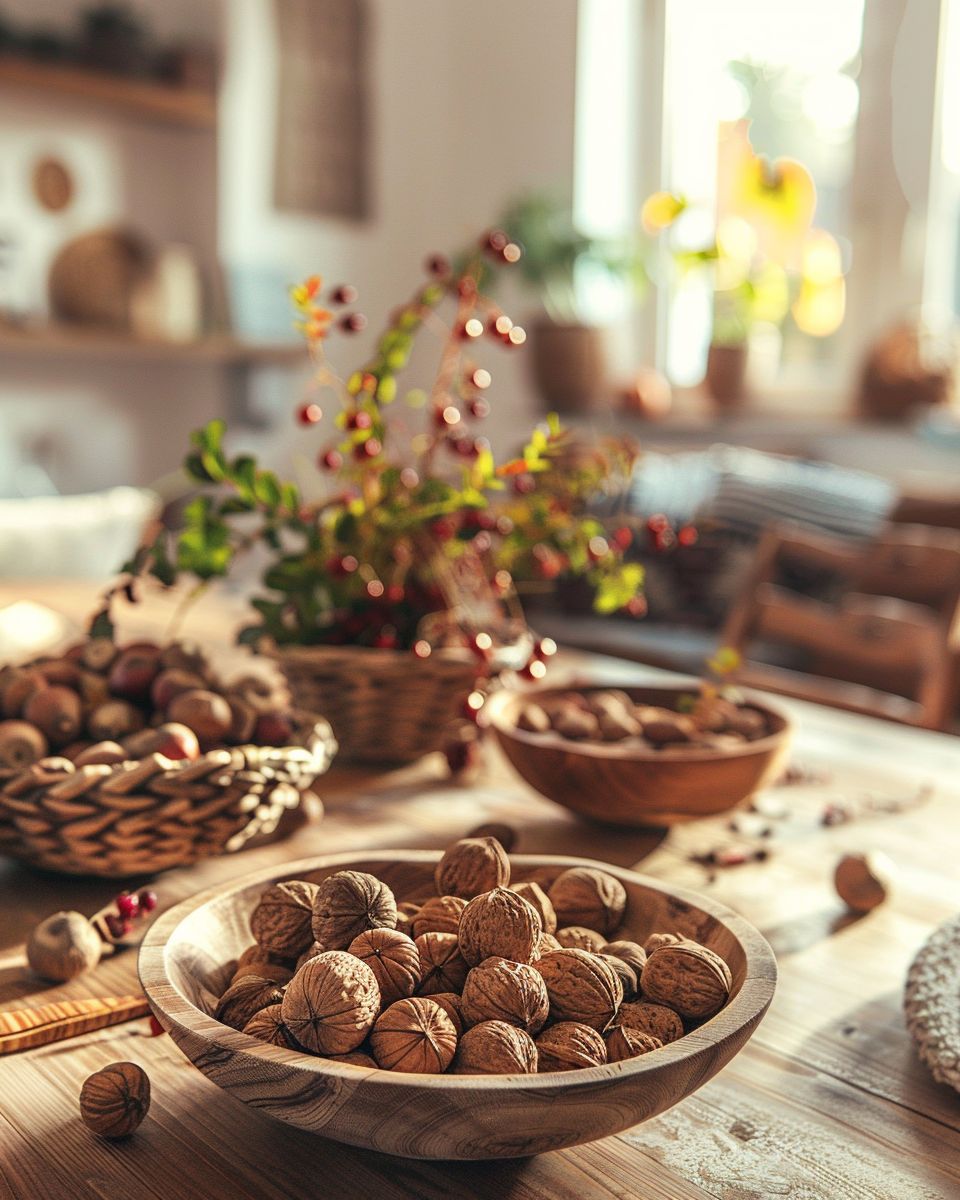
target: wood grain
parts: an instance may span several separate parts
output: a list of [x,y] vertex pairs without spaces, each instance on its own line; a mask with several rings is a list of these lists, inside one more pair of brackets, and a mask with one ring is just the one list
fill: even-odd
[[66,1000],[20,1010],[0,1011],[0,1056],[65,1039],[147,1015],[150,1010],[144,996],[138,996],[106,997],[95,1000]]

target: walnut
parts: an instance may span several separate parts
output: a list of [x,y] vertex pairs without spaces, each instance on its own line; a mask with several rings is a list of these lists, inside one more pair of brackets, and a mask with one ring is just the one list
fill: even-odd
[[666,945],[675,945],[683,940],[680,935],[665,933],[654,933],[649,936],[643,945],[644,954],[648,957],[657,949]]
[[642,733],[642,728],[639,722],[629,712],[605,712],[599,714],[597,718],[600,737],[606,742],[618,742],[633,737],[639,737]]
[[666,746],[687,743],[695,739],[697,730],[690,718],[680,714],[671,713],[666,710],[661,710],[661,715],[648,720],[641,718],[643,736],[655,746]]
[[554,934],[557,929],[557,919],[555,910],[546,893],[538,883],[530,881],[513,884],[510,890],[514,891],[529,903],[540,914],[543,931],[548,934]]
[[371,1056],[362,1052],[356,1051],[341,1055],[326,1055],[327,1061],[333,1062],[370,1069],[377,1069],[377,1064]]
[[572,925],[561,928],[556,931],[556,938],[562,948],[578,948],[594,953],[600,953],[607,940],[603,935],[582,926]]
[[315,941],[298,957],[295,966],[295,971],[300,969],[306,962],[324,951],[324,947],[319,943]]
[[255,942],[246,948],[239,957],[236,964],[236,970],[251,964],[260,963],[271,963],[279,965],[286,965],[286,960],[279,956],[270,952]]
[[518,836],[516,829],[512,826],[502,822],[486,822],[472,829],[465,835],[469,838],[478,838],[491,837],[496,839],[507,853],[512,853],[516,847]]
[[458,1038],[462,1035],[464,1028],[464,1021],[462,1009],[462,997],[455,992],[444,992],[442,993],[432,993],[429,998],[446,1012],[455,1027]]
[[264,892],[250,919],[251,930],[258,944],[269,952],[286,958],[295,959],[312,943],[311,921],[317,889],[315,884],[298,880],[292,880],[275,884]]
[[459,929],[460,952],[471,967],[490,957],[501,957],[522,963],[530,963],[538,954],[542,929],[540,915],[525,899],[505,887],[498,887],[471,900],[467,905],[461,917]]
[[328,950],[342,950],[365,930],[378,927],[395,928],[397,921],[397,908],[395,898],[387,886],[370,874],[346,869],[329,876],[319,884],[313,908],[312,929],[314,939]]
[[873,852],[868,854],[853,853],[844,855],[837,864],[834,877],[834,884],[838,895],[853,912],[863,913],[871,911],[884,902],[893,883],[894,869],[892,862],[883,853]]
[[213,1015],[215,1019],[237,1030],[242,1030],[254,1014],[264,1008],[280,1002],[283,996],[283,989],[278,985],[264,978],[253,975],[246,975],[229,986],[220,999]]
[[612,1021],[622,1001],[622,989],[619,979],[610,966],[600,957],[579,949],[563,949],[545,954],[536,965],[546,984],[550,1003],[550,1016],[557,1021],[575,1021],[584,1023],[602,1033]]
[[574,706],[570,706],[559,710],[552,716],[552,727],[554,731],[569,740],[585,740],[598,738],[599,732],[599,723],[597,717],[592,713]]
[[436,868],[435,879],[437,890],[440,895],[451,895],[469,899],[498,887],[508,885],[510,877],[510,864],[506,853],[500,843],[491,837],[461,839],[446,850]]
[[730,970],[726,963],[714,952],[696,943],[684,940],[673,945],[662,945],[649,955],[641,976],[641,986],[645,999],[666,1005],[687,1019],[700,1019],[710,1017],[722,1008],[728,997],[732,981]]
[[538,1073],[572,1070],[602,1065],[607,1062],[607,1049],[603,1038],[594,1028],[579,1022],[568,1021],[555,1024],[546,1029],[536,1040],[538,1052]]
[[489,958],[469,971],[464,987],[462,998],[462,1013],[467,1023],[473,1025],[492,1020],[502,1020],[536,1034],[545,1024],[549,1011],[549,1000],[543,977],[532,967],[500,958]]
[[562,949],[561,945],[556,936],[548,933],[542,933],[540,939],[537,957],[538,959],[551,950]]
[[622,1004],[617,1017],[618,1023],[638,1030],[658,1039],[665,1045],[676,1040],[684,1035],[684,1026],[678,1014],[664,1005],[643,1001]]
[[282,1002],[282,1021],[299,1043],[309,1050],[323,1055],[348,1053],[359,1046],[371,1029],[380,1009],[380,993],[373,971],[366,963],[343,951],[326,951],[309,961],[299,970],[285,990]]
[[560,926],[581,926],[599,931],[608,936],[620,925],[625,911],[627,898],[625,889],[618,879],[603,870],[587,867],[573,867],[559,875],[549,890],[549,897],[556,911]]
[[612,1063],[635,1057],[661,1047],[662,1043],[659,1039],[630,1026],[616,1026],[605,1036],[608,1061]]
[[469,968],[461,954],[457,935],[448,933],[427,933],[415,939],[421,965],[421,981],[417,990],[419,995],[430,996],[437,993],[452,992],[459,993],[463,986]]
[[253,1015],[243,1028],[243,1032],[271,1044],[290,1049],[299,1049],[299,1047],[283,1023],[281,1009],[281,1004],[277,1003],[262,1009]]
[[604,955],[613,956],[621,959],[631,967],[638,979],[646,960],[647,955],[643,947],[635,942],[627,940],[617,940],[605,944],[601,951]]
[[413,920],[419,911],[420,904],[408,901],[397,904],[397,929],[413,937]]
[[467,902],[460,897],[450,895],[433,897],[426,900],[412,920],[414,938],[428,932],[442,932],[457,933],[460,916]]
[[417,1073],[443,1073],[452,1061],[457,1047],[457,1034],[454,1024],[443,1008],[431,1000],[423,997],[415,997],[394,1002],[377,1020],[370,1037],[371,1048],[378,1066],[385,1069]]
[[281,986],[287,983],[292,977],[294,972],[288,967],[269,962],[257,962],[238,967],[231,980],[231,985],[246,976],[253,975]]
[[90,1075],[83,1084],[80,1095],[80,1111],[83,1122],[94,1134],[111,1139],[127,1137],[138,1128],[149,1110],[151,1095],[149,1078],[140,1066],[129,1062],[115,1062]]
[[616,956],[603,953],[599,956],[607,962],[619,979],[622,987],[624,1000],[632,1000],[638,991],[638,978],[636,973],[630,965],[622,959]]
[[517,728],[523,731],[537,733],[547,733],[551,727],[550,719],[547,713],[538,703],[529,702],[521,708],[516,721]]
[[366,962],[373,972],[379,986],[382,1004],[388,1005],[413,994],[422,977],[419,952],[415,943],[409,936],[396,930],[380,928],[366,931],[357,937],[349,946],[349,953]]
[[467,1030],[461,1038],[453,1065],[453,1072],[459,1074],[534,1074],[537,1070],[538,1055],[536,1046],[530,1035],[522,1029],[503,1021],[494,1020],[480,1023]]

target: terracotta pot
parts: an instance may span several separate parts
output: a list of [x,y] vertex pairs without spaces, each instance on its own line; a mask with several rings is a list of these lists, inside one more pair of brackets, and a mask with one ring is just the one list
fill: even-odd
[[604,396],[607,388],[606,333],[603,329],[577,324],[558,324],[546,318],[538,318],[532,322],[529,355],[536,387],[545,407],[560,412],[585,412],[597,407]]
[[748,356],[748,349],[746,343],[732,345],[721,345],[713,344],[709,347],[705,378],[706,391],[719,409],[735,409],[741,407],[746,399],[747,391],[745,382]]

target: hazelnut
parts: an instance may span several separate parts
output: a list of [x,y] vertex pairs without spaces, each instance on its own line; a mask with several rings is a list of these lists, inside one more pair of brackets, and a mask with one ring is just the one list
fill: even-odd
[[35,669],[13,668],[5,672],[0,693],[0,706],[3,716],[9,718],[20,717],[27,702],[35,692],[45,689],[49,686],[41,672]]
[[582,699],[586,708],[597,716],[608,715],[620,716],[627,714],[632,716],[634,703],[630,696],[624,691],[617,689],[599,691],[583,694]]
[[276,884],[266,890],[250,917],[251,930],[258,943],[269,952],[288,959],[295,959],[313,942],[312,927],[313,906],[318,889],[316,884],[299,880],[291,880]]
[[95,1134],[110,1139],[122,1138],[130,1135],[138,1128],[147,1114],[150,1104],[150,1080],[140,1066],[129,1062],[115,1062],[87,1077],[80,1092],[80,1111],[83,1122]]
[[622,1004],[616,1021],[621,1025],[636,1029],[657,1039],[665,1045],[676,1040],[684,1035],[683,1023],[677,1013],[664,1005],[643,1001]]
[[88,640],[82,647],[80,653],[80,660],[85,667],[94,672],[105,672],[110,666],[118,654],[118,649],[115,643],[109,637],[99,637]]
[[22,720],[11,719],[0,722],[0,770],[23,770],[48,754],[48,741],[41,731],[34,725]]
[[421,968],[419,951],[416,944],[409,936],[395,929],[379,928],[365,931],[350,943],[349,952],[369,966],[376,978],[380,991],[382,1004],[390,1005],[399,1000],[413,995],[421,979]]
[[631,737],[638,737],[643,733],[639,722],[629,713],[603,712],[598,717],[599,736],[606,742],[619,742]]
[[37,727],[51,745],[58,747],[63,746],[76,739],[82,727],[83,717],[82,705],[78,694],[69,688],[61,685],[51,685],[33,693],[26,702],[23,709],[24,720]]
[[454,1024],[443,1008],[430,999],[416,997],[397,1000],[377,1019],[370,1036],[370,1043],[377,1065],[384,1069],[417,1073],[443,1073],[452,1062],[457,1046],[457,1034]]
[[497,887],[492,890],[474,898],[467,904],[460,919],[459,932],[460,953],[470,966],[475,966],[488,957],[503,957],[519,963],[530,963],[538,954],[542,929],[540,915],[525,899],[505,887]]
[[467,1030],[460,1039],[453,1065],[453,1072],[459,1074],[534,1074],[537,1070],[537,1048],[531,1036],[523,1030],[506,1022],[495,1020],[480,1023]]
[[344,870],[329,876],[319,884],[314,904],[312,927],[314,938],[328,950],[344,949],[363,932],[372,928],[395,928],[397,919],[397,906],[393,894],[387,886],[373,876],[363,872]]
[[622,959],[615,956],[601,953],[600,957],[607,962],[619,979],[622,987],[624,1000],[631,1000],[636,995],[638,987],[638,976],[631,966]]
[[295,1040],[286,1028],[282,1019],[282,1005],[277,1003],[260,1010],[252,1016],[243,1028],[243,1032],[267,1043],[295,1050],[300,1049]]
[[629,1026],[616,1026],[605,1036],[608,1062],[618,1062],[647,1053],[662,1046],[660,1040],[642,1031]]
[[215,1019],[237,1030],[242,1030],[254,1014],[264,1008],[280,1002],[284,996],[281,986],[261,976],[253,975],[245,975],[230,985],[221,998],[214,1012]]
[[467,902],[461,897],[449,895],[433,897],[426,900],[412,919],[413,935],[417,936],[430,932],[440,932],[457,933],[460,916]]
[[548,991],[551,1017],[557,1021],[575,1021],[584,1023],[602,1033],[612,1021],[622,1001],[622,988],[618,977],[611,967],[600,957],[579,949],[564,949],[545,954],[536,964],[536,968],[543,977]]
[[380,992],[373,971],[366,963],[341,950],[325,951],[303,965],[287,986],[282,999],[282,1020],[297,1041],[307,1049],[321,1055],[349,1053],[360,1045],[372,1028],[380,1009]]
[[459,993],[463,986],[469,968],[461,953],[457,935],[449,933],[436,933],[430,932],[415,939],[421,966],[421,981],[417,990],[420,995],[431,996],[436,993],[455,992]]
[[47,980],[65,982],[96,966],[102,955],[103,943],[90,921],[79,912],[61,911],[46,918],[32,932],[27,942],[26,951],[28,963],[36,974]]
[[221,695],[208,690],[196,688],[174,695],[165,712],[169,721],[183,724],[190,728],[203,743],[222,743],[232,727],[233,716],[228,703]]
[[546,1029],[536,1040],[539,1073],[574,1070],[602,1065],[607,1062],[607,1049],[603,1038],[594,1028],[579,1022],[567,1021],[555,1024]]
[[155,648],[129,646],[120,653],[111,666],[108,679],[110,691],[113,695],[135,702],[146,702],[149,697],[150,689],[160,669],[159,650]]
[[549,934],[555,934],[557,927],[557,919],[555,911],[546,893],[538,883],[530,881],[526,881],[511,885],[511,889],[533,906],[540,916],[543,932]]
[[462,1035],[464,1028],[464,1021],[462,1009],[462,997],[455,992],[445,992],[443,993],[432,993],[429,998],[446,1012],[455,1027],[458,1038]]
[[116,741],[126,738],[142,729],[144,725],[143,715],[133,704],[121,699],[110,699],[94,708],[87,719],[87,730],[90,736],[98,741]]
[[470,1026],[492,1020],[501,1020],[517,1026],[532,1034],[538,1033],[545,1023],[549,1012],[549,999],[542,976],[532,967],[500,958],[489,958],[469,971],[463,990],[462,1001],[462,1015]]
[[626,908],[627,896],[623,884],[608,872],[589,867],[573,867],[560,874],[550,888],[548,894],[556,912],[560,927],[573,925],[599,931],[608,936],[620,926]]
[[570,948],[579,948],[594,953],[600,953],[606,943],[606,939],[603,935],[582,926],[572,925],[556,930],[556,939],[561,947]]
[[519,711],[516,722],[517,728],[523,731],[540,734],[548,732],[551,727],[550,719],[546,711],[538,703],[528,702]]
[[885,901],[893,879],[894,871],[892,861],[880,852],[866,854],[845,854],[836,866],[834,881],[837,894],[851,910],[860,913],[869,912]]
[[470,899],[499,886],[507,886],[510,878],[510,864],[506,853],[501,845],[494,837],[461,839],[446,850],[436,868],[435,879],[437,890],[440,895],[450,895]]
[[696,1020],[712,1016],[726,1003],[732,983],[731,970],[719,955],[699,944],[686,940],[672,945],[663,945],[649,954],[641,976],[641,986],[645,999],[667,1005],[685,1019]]
[[161,671],[151,683],[150,698],[153,709],[160,712],[164,712],[176,696],[189,691],[204,690],[206,681],[194,673],[178,668],[169,668]]

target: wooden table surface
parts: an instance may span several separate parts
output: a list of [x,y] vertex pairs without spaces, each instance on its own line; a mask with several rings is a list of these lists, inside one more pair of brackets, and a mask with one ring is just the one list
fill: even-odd
[[[404,1161],[349,1148],[291,1128],[236,1102],[197,1072],[166,1036],[151,1037],[146,1019],[0,1059],[0,1199],[5,1200],[221,1200],[298,1200],[309,1197],[444,1197],[685,1200],[699,1196],[727,1200],[955,1200],[960,1194],[960,1096],[932,1081],[914,1054],[901,1014],[902,986],[909,961],[930,930],[960,907],[960,741],[798,703],[789,704],[799,723],[794,762],[808,772],[807,781],[773,789],[763,797],[783,814],[766,817],[768,859],[710,873],[693,856],[743,839],[720,818],[669,832],[626,832],[585,825],[525,787],[488,746],[482,775],[471,787],[451,784],[434,759],[381,777],[336,768],[320,788],[328,810],[322,823],[301,828],[288,841],[167,873],[154,881],[164,908],[197,891],[287,859],[351,849],[441,846],[484,820],[507,820],[519,830],[521,851],[575,853],[634,867],[652,876],[708,891],[751,919],[769,939],[780,961],[781,981],[772,1009],[745,1050],[701,1090],[660,1117],[614,1138],[521,1161],[449,1164]],[[110,882],[55,877],[0,859],[0,1008],[8,1010],[59,998],[126,994],[137,989],[135,950],[104,960],[94,973],[63,987],[42,986],[25,968],[22,940],[37,921],[58,907],[93,912],[116,893]],[[125,1143],[105,1143],[88,1134],[78,1118],[77,1096],[87,1074],[118,1058],[141,1063],[153,1082],[152,1111],[139,1132]],[[843,851],[885,850],[900,870],[889,902],[865,918],[851,918],[832,891],[832,868]],[[616,660],[572,655],[553,669],[626,684],[657,673]],[[226,639],[231,618],[210,601],[195,624],[209,640]],[[825,828],[819,818],[826,804],[840,798],[868,810],[848,823]],[[47,591],[46,598],[79,616],[75,593]],[[926,787],[930,793],[917,804],[892,814],[874,810],[915,796]],[[156,627],[156,615],[145,611],[134,633]],[[23,591],[0,588],[0,606]]]

